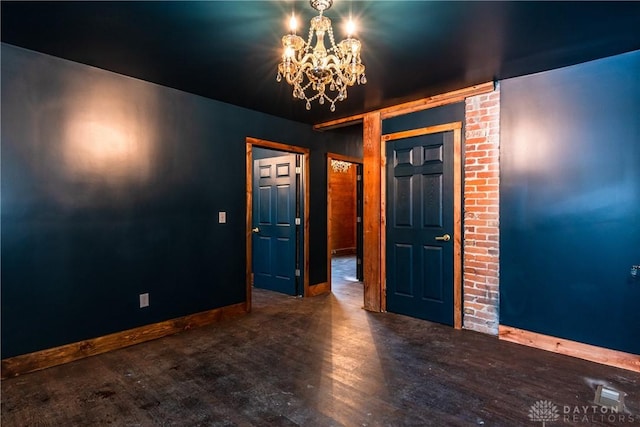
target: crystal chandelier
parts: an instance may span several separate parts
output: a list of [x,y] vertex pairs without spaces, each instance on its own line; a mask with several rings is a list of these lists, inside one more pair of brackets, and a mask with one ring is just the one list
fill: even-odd
[[[347,98],[347,87],[366,83],[365,68],[360,59],[361,42],[353,37],[354,26],[352,20],[347,24],[348,37],[336,45],[330,19],[323,16],[323,12],[331,7],[333,0],[310,0],[311,6],[318,11],[319,15],[311,19],[308,38],[306,42],[299,36],[295,34],[297,23],[293,14],[290,21],[290,33],[282,37],[283,52],[282,61],[278,66],[277,81],[281,81],[283,76],[293,88],[293,97],[306,101],[306,109],[311,110],[311,102],[317,100],[321,106],[327,101],[331,104],[330,111],[335,112],[335,101],[342,101]],[[325,34],[328,34],[330,47],[326,48],[324,42]],[[311,44],[315,35],[316,41],[315,47]]]
[[340,173],[347,173],[351,167],[351,163],[349,162],[338,160],[331,159],[331,165],[333,172]]

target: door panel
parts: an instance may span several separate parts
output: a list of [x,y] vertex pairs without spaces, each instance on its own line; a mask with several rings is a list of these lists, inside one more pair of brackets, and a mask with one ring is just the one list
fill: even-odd
[[410,297],[413,295],[413,286],[414,282],[413,277],[413,246],[404,244],[395,244],[395,257],[394,255],[395,266],[394,270],[395,274],[394,281],[395,285],[394,294]]
[[431,301],[443,303],[444,299],[443,290],[444,286],[442,273],[443,257],[443,247],[427,246],[423,246],[422,251],[423,268],[422,271],[424,280],[423,293],[422,297]]
[[[454,250],[453,161],[454,131],[445,131],[389,141],[387,147],[387,310],[445,324],[454,325],[454,287],[453,260]],[[435,239],[449,233],[451,239],[447,241]]]
[[296,295],[296,228],[295,224],[296,206],[296,183],[295,166],[296,158],[295,153],[283,156],[254,160],[254,195],[253,208],[254,228],[252,257],[255,287],[267,289],[292,295]]

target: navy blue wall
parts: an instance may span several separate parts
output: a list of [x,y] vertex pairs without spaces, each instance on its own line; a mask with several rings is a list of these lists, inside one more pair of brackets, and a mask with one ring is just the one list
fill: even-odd
[[633,264],[640,264],[640,51],[570,67],[505,81],[501,85],[501,163],[500,324],[633,353],[640,355],[640,281],[631,279],[630,269]]
[[[382,129],[382,134],[387,134],[401,131],[414,129],[461,121],[464,127],[465,121],[465,102],[455,103],[420,111],[383,120]],[[462,134],[464,137],[464,128]]]
[[[324,151],[327,144],[347,155],[362,141],[333,132],[317,133],[307,126],[45,55],[2,44],[2,157],[1,161],[2,245],[2,358],[8,357],[245,301],[245,137],[249,136],[311,148],[311,200],[316,193],[326,199],[326,188],[314,183],[326,180]],[[314,251],[311,258],[310,284],[326,281],[326,252]],[[311,215],[310,222],[310,246],[326,245],[326,218]],[[138,293],[150,292],[150,308],[138,309]],[[217,224],[217,211],[227,211],[228,224]]]

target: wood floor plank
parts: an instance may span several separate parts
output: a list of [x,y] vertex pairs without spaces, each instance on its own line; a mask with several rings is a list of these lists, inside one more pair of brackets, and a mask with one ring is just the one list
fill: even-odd
[[[432,425],[437,426],[523,426],[535,424],[528,417],[529,409],[537,400],[548,400],[560,408],[591,405],[598,383],[626,392],[626,417],[635,416],[634,423],[589,418],[589,426],[640,425],[640,374],[511,343],[471,331],[462,330],[388,313],[371,313],[362,309],[362,284],[347,279],[356,274],[333,267],[333,294],[302,299],[255,289],[253,293],[253,313],[243,317],[2,381],[1,410],[2,426],[76,426],[93,425],[162,426],[370,426]],[[561,419],[551,425],[585,425],[578,421]]]

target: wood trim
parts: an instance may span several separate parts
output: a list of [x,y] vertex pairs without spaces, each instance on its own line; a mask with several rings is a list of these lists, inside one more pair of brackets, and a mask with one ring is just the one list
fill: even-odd
[[309,219],[310,187],[309,181],[310,165],[309,156],[310,150],[307,148],[260,139],[253,137],[246,137],[246,190],[247,194],[246,201],[246,265],[245,272],[246,276],[247,308],[247,312],[251,310],[252,281],[252,254],[251,250],[252,242],[252,217],[253,165],[252,150],[254,145],[259,147],[299,154],[303,155],[302,169],[304,196],[304,216],[303,220],[304,226],[304,250],[303,248],[304,256],[303,263],[304,267],[303,284],[303,295],[306,297],[309,289]]
[[251,137],[246,137],[246,143],[258,146],[264,148],[268,148],[276,150],[283,151],[291,152],[301,154],[307,154],[308,156],[310,150],[307,148],[292,145]]
[[386,141],[382,141],[382,136],[380,136],[380,258],[379,262],[380,274],[380,311],[386,312],[386,186],[387,182],[386,165]]
[[247,313],[246,304],[244,302],[231,305],[131,329],[103,336],[10,358],[1,360],[1,371],[2,379],[9,378],[82,359],[88,357],[171,335],[191,329],[208,325],[238,316]]
[[462,139],[461,134],[462,122],[453,122],[445,124],[408,130],[389,134],[381,135],[381,142],[382,163],[381,172],[381,192],[382,196],[381,205],[381,225],[382,229],[381,238],[382,249],[381,254],[382,290],[382,309],[386,311],[386,185],[386,141],[406,138],[436,133],[453,131],[454,140],[453,151],[453,224],[454,245],[453,262],[453,301],[454,329],[462,329],[462,291],[463,287],[462,254],[462,171],[461,148]]
[[304,263],[303,279],[303,295],[307,295],[309,292],[309,270],[310,266],[309,255],[309,249],[310,245],[309,241],[310,233],[310,224],[309,220],[310,210],[310,167],[309,150],[306,150],[303,155],[303,170],[304,206],[303,219],[304,227],[303,231],[304,237],[303,247],[304,254],[303,265]]
[[348,126],[356,124],[362,123],[364,118],[365,114],[358,114],[356,115],[350,116],[321,123],[313,126],[313,129],[317,131],[322,131],[334,129]]
[[544,350],[579,358],[590,361],[606,365],[620,368],[636,372],[640,372],[640,355],[633,354],[595,346],[587,344],[532,332],[504,325],[499,325],[499,339]]
[[380,111],[382,120],[394,117],[444,105],[462,101],[468,97],[490,92],[494,90],[494,82],[488,82],[441,94],[428,97],[418,100],[400,104],[385,108]]
[[245,266],[246,308],[247,312],[251,312],[252,306],[252,288],[253,284],[252,259],[252,204],[253,196],[252,192],[253,180],[253,168],[252,143],[246,143],[246,213],[245,236],[246,257]]
[[461,135],[462,123],[458,121],[458,125],[454,129],[453,184],[454,189],[453,200],[453,211],[454,261],[453,265],[454,271],[453,283],[454,289],[454,305],[453,309],[455,329],[462,329],[463,323],[462,317],[463,309],[462,297],[463,283],[462,276],[463,278],[462,229],[462,205],[463,191],[462,182]]
[[363,131],[363,243],[365,255],[363,261],[364,289],[364,309],[371,311],[378,312],[382,310],[381,264],[384,258],[381,243],[382,228],[381,223],[381,212],[382,208],[381,195],[381,125],[380,112],[365,114]]
[[388,134],[382,135],[382,140],[386,142],[392,140],[408,138],[428,134],[450,131],[462,128],[462,122],[453,122],[450,123],[426,127],[414,129]]
[[306,296],[311,297],[330,293],[331,291],[331,286],[329,282],[324,282],[322,283],[321,283],[310,286]]
[[412,101],[372,111],[372,112],[350,116],[317,124],[313,126],[313,130],[322,131],[351,125],[362,122],[367,115],[375,113],[379,113],[382,120],[401,115],[462,101],[468,97],[490,92],[494,91],[495,85],[493,81],[484,83],[457,90]]
[[333,237],[332,228],[332,192],[331,181],[329,177],[331,172],[331,166],[330,164],[333,157],[333,153],[327,153],[326,158],[327,158],[326,167],[327,187],[326,191],[327,199],[327,267],[327,277],[328,291],[331,292],[332,286],[332,255],[331,250]]

